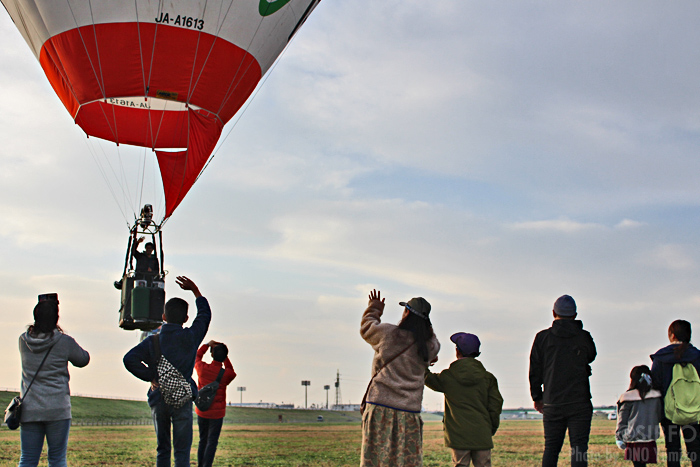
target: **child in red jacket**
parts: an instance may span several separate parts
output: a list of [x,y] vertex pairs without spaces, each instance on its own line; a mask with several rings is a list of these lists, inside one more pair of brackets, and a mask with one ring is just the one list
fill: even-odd
[[[228,349],[225,344],[213,341],[199,347],[196,356],[195,367],[198,377],[198,385],[199,389],[216,380],[223,366],[224,370],[217,393],[212,404],[209,409],[205,411],[195,408],[198,419],[199,434],[198,467],[208,467],[212,466],[216,451],[226,409],[226,387],[237,376],[228,357]],[[212,363],[205,363],[202,359],[209,348],[213,359]]]

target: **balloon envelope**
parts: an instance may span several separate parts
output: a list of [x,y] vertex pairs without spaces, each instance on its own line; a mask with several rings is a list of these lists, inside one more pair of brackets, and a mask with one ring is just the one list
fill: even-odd
[[115,142],[156,149],[166,202],[166,218],[170,216],[191,187],[212,153],[224,126],[242,106],[291,38],[320,0],[171,0],[166,2],[154,0],[0,0],[39,61],[54,90],[74,120],[88,135]]

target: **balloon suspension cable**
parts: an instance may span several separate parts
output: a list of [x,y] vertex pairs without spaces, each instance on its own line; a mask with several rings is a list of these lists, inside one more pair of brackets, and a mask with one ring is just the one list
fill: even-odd
[[252,102],[266,82],[271,74],[287,51],[297,34],[293,34],[290,38],[285,47],[274,62],[256,88],[251,96],[246,102],[244,106],[237,114],[236,119],[224,137],[219,142],[206,163],[199,173],[194,183],[196,183],[212,161],[226,141],[231,133],[247,110]]

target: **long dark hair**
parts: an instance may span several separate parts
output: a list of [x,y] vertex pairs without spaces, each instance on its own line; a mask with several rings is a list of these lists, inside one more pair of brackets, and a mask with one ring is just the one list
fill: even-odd
[[676,340],[682,342],[674,350],[674,357],[679,360],[690,344],[692,331],[690,322],[683,320],[676,320],[671,323],[668,330],[669,338],[672,333]]
[[642,400],[643,400],[652,387],[651,371],[647,365],[639,365],[641,366],[636,366],[631,370],[630,375],[631,382],[630,383],[629,390],[637,389]]
[[28,327],[29,334],[35,336],[41,333],[50,333],[56,329],[60,332],[64,332],[58,325],[58,302],[51,300],[39,302],[34,308],[33,313],[34,319],[34,323]]
[[426,318],[425,319],[411,312],[409,312],[406,317],[402,319],[398,326],[401,329],[410,331],[413,335],[416,343],[419,356],[426,362],[428,362],[429,358],[427,343],[429,339],[433,337],[433,329],[430,320]]

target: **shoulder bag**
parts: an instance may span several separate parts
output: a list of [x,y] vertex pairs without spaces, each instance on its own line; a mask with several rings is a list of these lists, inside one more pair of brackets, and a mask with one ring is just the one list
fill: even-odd
[[173,366],[161,353],[159,338],[159,334],[153,335],[156,358],[158,381],[161,394],[166,404],[175,408],[179,408],[192,401],[193,398],[192,389],[189,383],[178,369]]
[[[4,422],[10,430],[16,430],[20,425],[22,406],[24,397],[15,396],[5,410]],[[45,362],[55,343],[49,347],[38,368],[25,392],[24,396],[25,398],[33,384],[38,374]]]
[[211,406],[214,400],[216,394],[220,385],[220,382],[225,372],[225,368],[221,368],[216,380],[206,385],[199,390],[196,398],[194,402],[197,408],[202,411],[207,411]]

